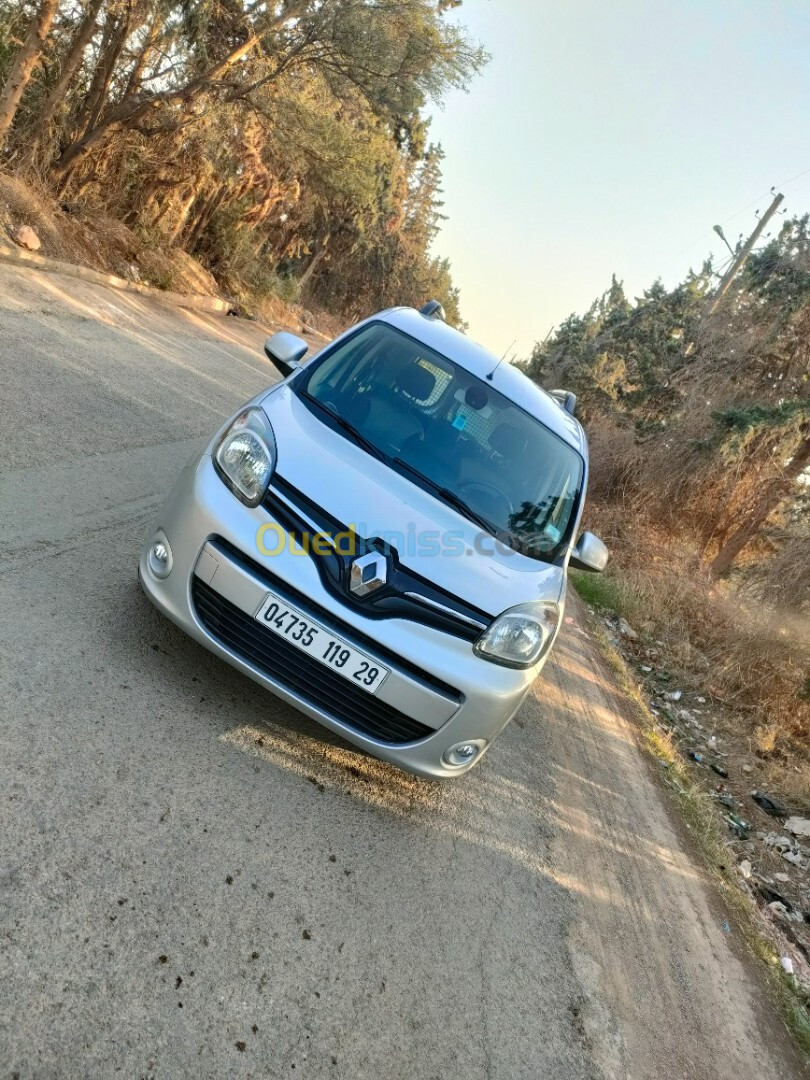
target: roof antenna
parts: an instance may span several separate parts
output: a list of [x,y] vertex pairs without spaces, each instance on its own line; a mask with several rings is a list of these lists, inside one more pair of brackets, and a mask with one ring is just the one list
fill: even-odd
[[507,348],[502,356],[498,361],[495,366],[490,373],[486,375],[486,378],[489,382],[493,380],[494,373],[496,372],[498,368],[505,358],[510,349],[516,344],[517,339],[514,339]]

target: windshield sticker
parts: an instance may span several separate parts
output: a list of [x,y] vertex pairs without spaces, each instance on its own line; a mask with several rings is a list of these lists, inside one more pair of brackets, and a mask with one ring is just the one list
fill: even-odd
[[467,418],[461,414],[458,414],[452,422],[452,426],[458,430],[463,431],[467,424]]

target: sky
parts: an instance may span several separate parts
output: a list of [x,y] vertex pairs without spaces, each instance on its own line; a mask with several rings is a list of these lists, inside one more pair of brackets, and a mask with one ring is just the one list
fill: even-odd
[[789,215],[810,212],[810,4],[805,0],[468,0],[448,17],[465,26],[493,57],[467,93],[452,90],[434,112],[429,138],[445,148],[443,211],[448,217],[433,249],[450,259],[470,336],[497,353],[522,358],[571,312],[582,312],[608,287],[614,271],[630,296],[638,295],[659,276],[671,287],[711,252],[719,264],[729,253],[711,227],[720,222],[731,244],[756,226],[755,211],[767,209],[772,185],[781,185]]

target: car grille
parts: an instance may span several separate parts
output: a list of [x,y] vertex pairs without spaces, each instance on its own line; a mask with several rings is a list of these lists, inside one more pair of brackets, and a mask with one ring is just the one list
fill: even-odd
[[[343,524],[276,473],[269,486],[263,504],[268,513],[305,547],[317,570],[324,588],[344,606],[369,619],[401,618],[427,625],[470,642],[475,641],[492,620],[491,616],[445,591],[402,564],[394,547],[380,538],[364,538],[354,533],[353,527]],[[324,549],[304,544],[304,536],[313,533],[313,526],[324,538],[354,534],[353,555],[362,555],[372,551],[383,551],[389,555],[387,584],[361,599],[349,590],[349,553],[340,551],[340,545],[326,545]]]
[[274,634],[195,576],[192,585],[192,597],[197,614],[210,633],[229,649],[276,682],[293,691],[310,704],[359,732],[381,741],[398,744],[418,740],[433,734],[433,729],[407,716],[375,696],[353,686],[349,682],[282,638]]
[[456,706],[461,705],[461,698],[456,688],[383,646],[378,639],[374,639],[359,631],[356,627],[338,619],[327,610],[287,582],[280,579],[265,567],[249,558],[239,549],[220,536],[213,536],[210,542],[230,561],[235,563],[253,576],[260,578],[269,589],[282,596],[288,604],[298,608],[338,636],[346,638],[363,651],[368,651],[383,661],[407,673],[418,682],[426,684],[447,698]]

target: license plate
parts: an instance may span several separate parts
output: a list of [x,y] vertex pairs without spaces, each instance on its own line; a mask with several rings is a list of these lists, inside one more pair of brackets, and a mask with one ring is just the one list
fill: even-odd
[[275,594],[267,593],[255,617],[264,626],[365,691],[375,694],[389,673],[388,669],[285,602]]

